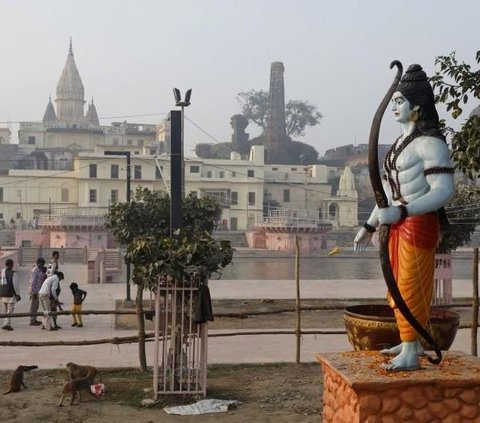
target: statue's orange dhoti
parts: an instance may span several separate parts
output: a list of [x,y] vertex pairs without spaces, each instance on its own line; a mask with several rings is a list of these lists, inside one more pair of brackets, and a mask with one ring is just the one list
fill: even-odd
[[[392,225],[390,229],[389,250],[389,256],[394,276],[401,294],[415,318],[425,327],[428,320],[430,305],[433,293],[435,258],[435,253],[439,238],[439,222],[436,212],[424,215],[408,217],[404,220]],[[418,337],[417,332],[410,325],[396,306],[389,292],[387,298],[394,311],[402,342],[415,341]]]

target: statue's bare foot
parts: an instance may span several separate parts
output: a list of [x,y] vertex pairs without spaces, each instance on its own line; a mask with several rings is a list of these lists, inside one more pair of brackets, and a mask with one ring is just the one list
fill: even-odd
[[[397,355],[401,353],[403,347],[403,343],[402,343],[393,347],[381,350],[380,351],[381,354],[388,355]],[[417,344],[415,345],[417,353],[420,357],[420,355],[425,355],[424,348],[418,339],[417,341],[413,341]]]
[[424,356],[425,354],[425,350],[423,346],[420,342],[420,341],[417,340],[416,343],[417,341],[417,355],[420,356]]
[[416,370],[420,368],[420,361],[418,351],[417,341],[413,341],[411,342],[403,342],[401,345],[401,352],[394,358],[388,363],[382,365],[383,368],[389,371],[405,371]]
[[399,355],[402,350],[402,344],[399,344],[395,346],[390,348],[380,350],[380,353],[386,355]]

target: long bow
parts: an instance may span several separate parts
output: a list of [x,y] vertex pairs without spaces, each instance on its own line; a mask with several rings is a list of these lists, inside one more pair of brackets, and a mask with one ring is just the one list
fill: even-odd
[[[397,307],[408,322],[425,340],[432,348],[436,354],[436,358],[428,357],[428,361],[434,364],[439,364],[442,359],[441,351],[434,339],[432,337],[413,315],[403,298],[396,283],[389,257],[388,245],[390,230],[390,225],[380,225],[379,232],[380,260],[383,274],[388,288],[393,299]],[[392,96],[398,86],[403,70],[402,64],[396,60],[391,63],[390,68],[397,67],[397,73],[393,82],[379,106],[376,112],[372,123],[369,140],[369,146],[368,165],[371,184],[374,192],[376,204],[380,208],[388,207],[388,199],[383,187],[379,169],[378,150],[378,142],[381,123],[382,118]]]

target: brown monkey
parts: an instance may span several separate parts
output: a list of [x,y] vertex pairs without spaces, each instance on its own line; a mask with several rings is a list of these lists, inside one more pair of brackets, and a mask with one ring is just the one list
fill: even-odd
[[91,372],[90,370],[85,377],[75,378],[69,381],[64,384],[60,400],[58,406],[62,406],[64,398],[67,393],[71,393],[70,405],[73,405],[78,391],[78,398],[80,404],[81,398],[80,391],[87,391],[89,394],[98,399],[91,391],[91,386],[93,383],[93,379],[97,370],[92,366]]
[[13,373],[10,380],[9,389],[3,393],[5,394],[3,395],[7,394],[20,391],[22,385],[25,390],[27,388],[26,387],[23,380],[24,376],[24,372],[30,370],[38,368],[38,366],[22,366],[22,365],[17,367],[17,368]]
[[67,370],[68,368],[69,376],[70,380],[86,377],[89,373],[91,376],[92,384],[97,372],[97,370],[95,367],[86,365],[78,365],[72,362],[70,362],[66,364]]

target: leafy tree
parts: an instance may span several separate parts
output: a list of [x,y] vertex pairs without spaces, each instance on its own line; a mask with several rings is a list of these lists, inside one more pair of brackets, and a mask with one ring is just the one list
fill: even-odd
[[313,127],[319,124],[322,117],[321,113],[318,111],[316,106],[305,101],[291,100],[286,105],[286,124],[287,134],[296,137],[305,135],[305,129],[308,127]]
[[142,371],[146,370],[144,317],[142,295],[145,288],[153,288],[158,277],[163,276],[173,283],[184,278],[191,278],[194,273],[203,278],[208,278],[213,273],[229,264],[232,258],[233,250],[228,241],[217,241],[211,236],[216,222],[221,214],[221,208],[217,202],[209,198],[200,199],[192,195],[183,199],[182,208],[183,226],[170,237],[170,199],[167,194],[139,187],[136,192],[133,200],[129,203],[116,203],[111,206],[106,216],[106,227],[110,229],[116,241],[127,247],[126,261],[133,264],[133,281],[137,286],[136,306],[139,331],[139,348],[140,364]]
[[299,141],[292,141],[288,146],[288,155],[290,159],[289,164],[306,165],[316,163],[318,162],[318,153],[316,149],[310,145]]
[[[471,65],[464,62],[459,62],[454,51],[446,56],[438,56],[435,60],[435,65],[440,68],[431,79],[432,84],[436,92],[436,102],[445,103],[454,120],[461,116],[464,106],[471,98],[480,99],[480,69],[472,69]],[[446,131],[452,135],[452,156],[458,169],[459,169],[471,179],[476,178],[480,172],[480,138],[480,119],[476,116],[472,116],[464,122],[458,131],[448,127]],[[480,63],[480,51],[476,51],[475,60],[478,67]]]
[[[133,282],[149,289],[159,275],[169,273],[171,269],[163,264],[168,263],[167,256],[172,253],[172,246],[179,248],[192,244],[194,249],[207,245],[213,250],[209,253],[203,250],[205,265],[205,276],[209,277],[211,273],[222,267],[220,264],[225,262],[225,257],[221,254],[215,256],[212,252],[217,251],[217,247],[225,247],[228,253],[234,251],[228,248],[229,244],[214,240],[211,235],[217,222],[221,215],[221,208],[217,201],[207,197],[201,199],[191,194],[182,200],[182,228],[178,230],[174,236],[170,238],[170,199],[168,194],[139,187],[136,192],[133,200],[129,203],[116,203],[112,205],[106,216],[106,227],[111,230],[116,241],[127,246],[127,261],[134,265],[134,273]],[[174,273],[178,277],[188,275],[189,266],[199,266],[201,261],[194,250],[191,256],[185,257],[185,261],[179,261],[178,265],[185,270]],[[217,259],[217,266],[210,265]]]
[[[440,68],[431,79],[432,84],[436,92],[436,102],[446,104],[447,109],[455,120],[462,115],[464,105],[473,98],[480,99],[480,69],[472,69],[471,65],[464,62],[459,62],[454,52],[444,56],[438,56],[435,60],[435,65]],[[449,218],[452,224],[443,231],[442,238],[439,248],[440,252],[449,252],[462,245],[467,243],[480,220],[478,209],[480,202],[480,189],[473,184],[465,185],[457,184],[456,193],[450,201],[447,208]],[[466,175],[473,183],[480,173],[480,120],[478,116],[472,115],[462,123],[459,129],[446,128],[446,132],[451,135],[452,156],[456,167]],[[478,67],[480,63],[480,51],[476,51],[475,60]]]
[[[319,124],[322,117],[316,106],[311,104],[306,101],[291,100],[285,104],[286,126],[287,134],[293,137],[304,136],[306,127],[313,127]],[[265,133],[267,122],[267,117],[269,105],[269,96],[267,92],[262,90],[249,90],[251,91],[239,93],[237,98],[242,107],[242,114],[250,121],[254,123],[261,128],[263,133]]]
[[266,130],[269,98],[268,92],[261,90],[252,90],[251,91],[239,93],[237,99],[242,107],[242,113],[248,121],[252,122],[261,128],[263,133]]
[[479,206],[480,202],[480,188],[472,186],[468,186],[461,184],[457,184],[454,196],[450,200],[446,208],[447,214],[449,218],[450,225],[442,229],[442,234],[440,243],[438,249],[438,253],[448,253],[463,245],[467,244],[470,240],[471,236],[480,220]]

